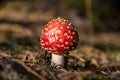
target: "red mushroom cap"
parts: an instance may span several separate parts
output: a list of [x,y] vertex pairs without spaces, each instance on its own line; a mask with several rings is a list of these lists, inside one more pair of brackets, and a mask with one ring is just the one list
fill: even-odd
[[79,40],[78,37],[78,33],[73,25],[71,25],[71,23],[67,20],[59,18],[58,19],[54,19],[49,22],[48,22],[47,26],[46,24],[42,31],[40,39],[40,44],[42,45],[42,49],[43,48],[49,52],[58,53],[58,52],[62,52],[74,49],[76,46]]

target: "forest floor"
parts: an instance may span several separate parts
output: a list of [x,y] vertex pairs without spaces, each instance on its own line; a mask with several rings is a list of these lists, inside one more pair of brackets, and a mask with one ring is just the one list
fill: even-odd
[[[65,56],[66,62],[65,61],[65,66],[61,68],[57,68],[56,65],[52,66],[50,64],[51,58],[51,54],[48,53],[43,50],[40,45],[39,42],[40,33],[43,25],[53,16],[47,17],[39,16],[39,13],[31,13],[29,14],[12,12],[6,13],[5,11],[1,11],[0,14],[0,79],[3,80],[120,80],[120,33],[110,32],[88,35],[84,33],[79,33],[80,39],[80,41],[76,49],[69,52],[70,54],[67,56]],[[54,14],[49,12],[49,14],[44,14],[44,16],[48,16]]]

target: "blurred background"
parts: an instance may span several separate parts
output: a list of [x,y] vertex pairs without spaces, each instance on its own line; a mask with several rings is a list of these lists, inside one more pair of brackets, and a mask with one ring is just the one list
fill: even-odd
[[[85,45],[89,45],[90,47],[99,49],[99,50],[104,52],[109,55],[111,59],[118,61],[120,60],[120,10],[120,0],[0,0],[0,51],[6,52],[9,53],[20,53],[27,49],[31,49],[35,51],[39,50],[40,46],[39,43],[39,39],[41,30],[45,24],[49,21],[55,18],[59,17],[67,19],[69,19],[72,23],[77,29],[79,33],[80,38],[80,42],[78,46],[78,48],[81,46]],[[88,48],[84,49],[87,50],[87,49]]]

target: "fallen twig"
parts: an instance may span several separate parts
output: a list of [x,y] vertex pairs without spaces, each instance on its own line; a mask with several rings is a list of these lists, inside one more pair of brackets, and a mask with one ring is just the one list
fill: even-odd
[[13,61],[15,61],[22,65],[26,70],[35,76],[39,79],[42,80],[46,80],[43,76],[42,74],[42,76],[40,75],[29,67],[23,62],[21,60],[13,59]]

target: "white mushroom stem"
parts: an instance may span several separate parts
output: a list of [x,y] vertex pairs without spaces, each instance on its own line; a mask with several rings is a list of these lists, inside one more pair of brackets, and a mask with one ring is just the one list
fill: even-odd
[[63,66],[64,66],[64,56],[63,55],[59,55],[52,53],[51,65],[57,65],[58,67]]

